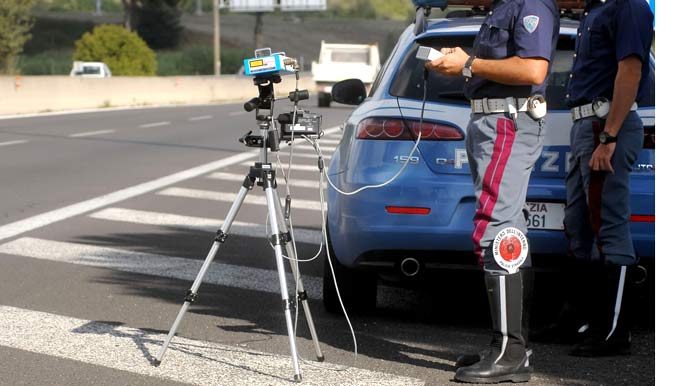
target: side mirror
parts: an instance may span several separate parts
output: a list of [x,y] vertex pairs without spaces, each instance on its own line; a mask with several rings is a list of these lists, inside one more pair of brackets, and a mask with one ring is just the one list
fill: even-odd
[[337,83],[333,87],[331,92],[332,100],[338,103],[352,105],[359,105],[367,98],[367,92],[364,83],[358,79],[348,79]]

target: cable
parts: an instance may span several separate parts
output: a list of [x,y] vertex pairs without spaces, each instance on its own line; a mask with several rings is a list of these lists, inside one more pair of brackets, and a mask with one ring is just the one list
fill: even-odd
[[[418,135],[415,143],[405,162],[395,175],[383,183],[375,185],[367,185],[350,192],[343,191],[334,185],[327,173],[322,156],[320,160],[320,165],[322,166],[323,172],[329,184],[334,190],[340,194],[349,196],[350,195],[354,195],[362,191],[369,189],[380,188],[388,185],[398,178],[409,164],[409,162],[419,145],[422,135],[422,129],[426,100],[427,102],[427,90],[428,72],[426,68],[424,71],[423,84],[423,96],[419,124]],[[405,125],[406,125],[405,118],[401,109],[399,97],[397,95],[396,99],[399,112]],[[412,135],[412,132],[409,125],[408,130]]]

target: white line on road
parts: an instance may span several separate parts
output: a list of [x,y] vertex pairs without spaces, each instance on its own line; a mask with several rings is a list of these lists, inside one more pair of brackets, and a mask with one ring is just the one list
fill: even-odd
[[[144,376],[170,380],[188,384],[224,386],[234,385],[239,386],[287,386],[293,383],[293,372],[291,359],[287,356],[254,351],[242,345],[230,346],[175,336],[160,367],[154,367],[151,363],[166,335],[121,325],[116,321],[112,323],[99,322],[6,306],[0,306],[0,345],[17,349],[124,371]],[[425,385],[422,380],[362,369],[348,368],[330,363],[307,363],[302,361],[300,365],[303,379],[299,386],[318,386],[337,385],[414,386]]]
[[149,128],[162,126],[169,125],[172,123],[168,121],[160,121],[162,122],[157,122],[145,124],[140,125],[139,128]]
[[237,112],[231,112],[227,115],[232,116],[237,116],[249,113],[244,111],[239,111]]
[[0,226],[0,240],[1,240],[63,220],[111,205],[115,203],[169,186],[188,179],[213,172],[215,170],[253,158],[257,156],[257,151],[249,151],[179,172],[154,180],[140,184],[101,196],[21,220],[6,225]]
[[[301,152],[297,149],[296,148],[292,155],[293,160],[294,159],[301,158],[307,158],[318,159],[318,155],[315,151],[311,152]],[[285,163],[284,165],[286,170],[286,161],[289,157],[289,152],[287,151],[283,151],[285,152],[279,152],[280,158],[285,158]],[[327,153],[325,154],[324,155],[324,159],[328,159],[327,160],[331,158],[331,154]]]
[[[118,208],[108,208],[90,215],[89,217],[99,219],[137,224],[150,225],[179,228],[213,233],[223,225],[223,213],[221,219],[215,219],[180,215],[165,213]],[[262,225],[244,222],[235,221],[228,233],[235,235],[247,237],[268,238],[269,227]],[[314,244],[318,245],[321,241],[321,232],[317,230],[312,230],[298,227],[294,227],[294,239],[298,242]]]
[[[235,193],[184,188],[172,187],[156,193],[160,195],[198,199],[210,200],[228,202],[232,203],[236,197]],[[292,209],[313,210],[320,210],[320,203],[317,201],[298,199],[292,199]],[[267,202],[266,197],[249,194],[245,197],[244,204],[262,205],[266,206]]]
[[[203,260],[169,256],[96,246],[25,237],[0,246],[0,252],[11,255],[115,270],[191,281],[195,279],[203,264]],[[213,261],[204,279],[205,283],[256,291],[280,294],[279,278],[277,270],[257,268],[238,265],[223,264]],[[309,296],[313,299],[321,299],[322,279],[302,274],[302,279]],[[287,268],[287,279],[290,291],[294,289],[294,278]],[[271,248],[270,255],[274,254]]]
[[[206,177],[212,179],[230,181],[236,181],[242,184],[247,175],[234,173],[217,172],[209,175]],[[300,188],[309,188],[318,189],[319,185],[319,181],[317,180],[304,179],[292,178],[289,185],[293,188],[299,187]],[[279,184],[283,184],[283,178],[281,176],[277,178]],[[324,187],[326,186],[324,178]],[[277,189],[280,191],[280,188]]]
[[69,135],[69,137],[75,138],[80,137],[84,137],[98,135],[104,134],[113,133],[116,131],[114,130],[98,130],[100,131],[82,132]]
[[30,142],[27,140],[16,140],[12,141],[0,142],[0,146],[8,146],[12,145],[25,143]]
[[[294,144],[295,149],[300,150],[311,150],[315,152],[314,148],[311,144],[305,143],[303,144]],[[335,150],[337,146],[319,146],[321,150],[324,155],[332,154]]]
[[211,115],[206,115],[202,116],[192,117],[187,120],[191,121],[196,121],[212,119],[214,117]]
[[[182,171],[163,177],[91,199],[4,225],[0,227],[0,240],[4,239],[82,214],[111,205],[115,203],[160,189],[166,186],[175,184],[182,181],[210,173],[216,170],[256,157],[258,153],[257,149],[249,151]],[[340,129],[336,127],[327,131],[334,132]]]

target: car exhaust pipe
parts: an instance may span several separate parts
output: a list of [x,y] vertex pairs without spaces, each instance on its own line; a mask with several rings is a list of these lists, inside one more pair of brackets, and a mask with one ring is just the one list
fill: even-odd
[[414,258],[410,257],[402,260],[400,264],[400,269],[401,273],[407,277],[415,277],[419,273],[420,269],[420,264],[418,260]]

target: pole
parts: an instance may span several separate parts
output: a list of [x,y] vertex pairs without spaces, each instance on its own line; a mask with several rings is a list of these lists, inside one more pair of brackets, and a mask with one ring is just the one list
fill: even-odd
[[213,4],[213,8],[214,40],[214,76],[221,76],[220,46],[220,31],[219,8],[219,0],[212,0]]

